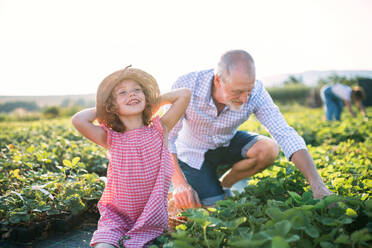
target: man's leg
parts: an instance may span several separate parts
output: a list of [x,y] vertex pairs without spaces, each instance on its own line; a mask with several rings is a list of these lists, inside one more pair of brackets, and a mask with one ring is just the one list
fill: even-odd
[[325,99],[326,115],[326,119],[329,121],[333,120],[333,116],[335,115],[336,108],[335,97],[331,90],[331,87],[328,87],[324,92]]
[[248,150],[245,154],[246,158],[235,163],[230,170],[223,175],[220,179],[222,188],[223,187],[231,188],[231,186],[242,179],[247,178],[257,173],[262,171],[274,162],[278,155],[279,149],[277,143],[273,140],[269,138],[263,138],[255,142]]
[[214,164],[209,161],[204,161],[204,162],[200,170],[191,167],[182,161],[178,160],[180,166],[187,180],[190,185],[197,193],[201,203],[203,206],[207,206],[214,205],[216,201],[225,199],[225,194],[221,186],[216,172],[216,168],[217,168]]
[[343,108],[343,104],[342,100],[338,99],[337,100],[335,103],[335,119],[339,121],[341,120],[341,116]]

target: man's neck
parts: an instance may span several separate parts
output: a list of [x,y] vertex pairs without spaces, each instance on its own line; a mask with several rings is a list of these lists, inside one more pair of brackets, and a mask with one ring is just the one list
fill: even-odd
[[215,88],[214,83],[212,83],[212,87],[211,92],[212,92],[211,96],[215,105],[217,109],[217,115],[219,115],[225,107],[226,105],[222,103],[221,104],[218,100],[218,93],[216,87]]

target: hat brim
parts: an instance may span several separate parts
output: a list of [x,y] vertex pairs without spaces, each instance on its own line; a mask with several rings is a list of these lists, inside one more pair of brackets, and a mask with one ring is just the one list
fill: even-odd
[[160,93],[158,85],[154,77],[142,70],[135,68],[130,67],[115,72],[106,77],[101,83],[98,88],[96,98],[96,114],[97,118],[100,123],[105,123],[105,117],[109,114],[106,108],[107,101],[116,85],[117,85],[125,80],[133,80],[139,84],[140,84],[142,88],[146,89],[147,93],[147,101],[155,101],[159,97]]

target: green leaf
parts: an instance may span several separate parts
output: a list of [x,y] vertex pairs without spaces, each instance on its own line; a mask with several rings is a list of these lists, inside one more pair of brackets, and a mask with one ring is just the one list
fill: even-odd
[[231,200],[220,200],[222,201],[217,201],[216,204],[218,206],[233,207],[235,204],[235,202]]
[[331,248],[335,247],[332,243],[328,242],[320,242],[320,246],[323,248]]
[[282,237],[278,236],[274,236],[272,242],[272,248],[288,248],[290,247],[287,241]]
[[318,229],[311,225],[307,225],[309,226],[306,226],[305,231],[305,233],[309,235],[310,237],[315,238],[319,237],[319,233]]
[[222,220],[218,218],[212,217],[208,217],[208,221],[212,222],[210,223],[216,225],[223,223],[222,222]]
[[338,222],[334,219],[327,217],[323,217],[321,220],[321,222],[322,224],[330,226],[334,226],[338,225]]
[[323,199],[325,200],[327,206],[329,206],[331,204],[339,201],[342,200],[342,196],[336,195],[337,194],[334,194],[327,196]]
[[63,160],[63,165],[65,165],[67,167],[71,168],[72,166],[72,165],[71,161],[67,160]]
[[246,221],[246,217],[240,217],[228,222],[224,222],[225,226],[229,228],[230,229],[234,230],[240,225]]
[[314,200],[313,198],[313,194],[309,191],[307,191],[303,193],[302,198],[303,201],[306,202],[313,200]]
[[317,203],[315,204],[314,208],[317,209],[323,209],[327,207],[328,206],[325,201],[326,200],[322,199]]
[[297,242],[296,243],[297,247],[306,248],[313,248],[314,246],[312,242],[310,240],[306,239],[302,239]]
[[335,243],[342,244],[351,244],[349,236],[344,234],[340,234],[342,235],[339,235],[335,241]]
[[172,243],[174,243],[174,247],[181,248],[195,248],[195,247],[187,242],[180,240],[176,240]]
[[285,220],[275,223],[276,234],[281,236],[284,237],[285,237],[290,230],[292,225],[291,224],[288,220]]
[[372,211],[372,199],[365,201],[365,205],[367,210]]
[[288,191],[288,192],[290,195],[295,201],[295,202],[300,204],[301,202],[302,204],[302,199],[300,195],[294,192]]
[[286,238],[286,241],[290,243],[290,242],[294,242],[300,240],[300,237],[297,235],[293,235],[288,238]]
[[172,238],[176,239],[178,241],[187,242],[185,243],[191,244],[194,240],[193,238],[189,237],[185,231],[179,231],[177,232],[172,232],[171,234]]
[[360,243],[370,241],[372,240],[372,236],[369,234],[367,229],[360,229],[362,230],[358,230],[352,233],[351,238],[351,240],[355,243]]
[[299,209],[306,210],[310,210],[314,208],[314,206],[312,205],[303,205],[299,207]]
[[241,239],[243,240],[231,241],[233,242],[229,241],[228,240],[228,244],[232,247],[246,248],[247,247],[261,247],[269,240],[255,240]]
[[80,161],[80,157],[74,157],[72,160],[72,166],[74,166]]
[[33,169],[33,167],[32,163],[28,162],[23,163],[31,169]]
[[277,208],[267,208],[265,212],[271,219],[275,221],[279,221],[282,220],[283,216],[283,213]]

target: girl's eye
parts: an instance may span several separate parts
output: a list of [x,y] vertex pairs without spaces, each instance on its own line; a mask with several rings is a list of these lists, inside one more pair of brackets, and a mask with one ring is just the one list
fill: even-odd
[[127,95],[127,91],[121,91],[120,90],[119,95]]
[[138,92],[136,93],[141,92],[142,92],[142,89],[138,88],[134,90],[136,91],[134,92]]

